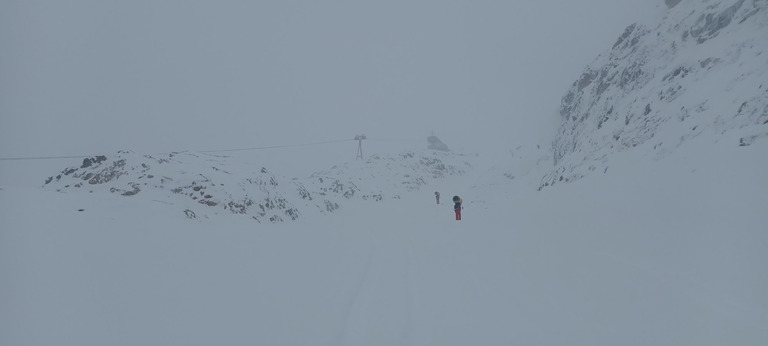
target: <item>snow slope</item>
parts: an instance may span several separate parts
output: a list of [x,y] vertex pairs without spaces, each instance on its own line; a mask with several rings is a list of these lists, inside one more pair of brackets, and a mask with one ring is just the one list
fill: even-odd
[[[383,152],[303,177],[286,176],[256,160],[191,152],[168,154],[109,153],[80,163],[78,159],[51,170],[22,169],[22,162],[2,162],[0,204],[0,345],[667,345],[765,345],[768,341],[768,188],[765,181],[768,152],[760,110],[765,72],[764,38],[752,30],[763,30],[765,0],[683,2],[671,9],[662,29],[681,19],[684,25],[705,24],[731,6],[739,5],[730,24],[701,44],[663,30],[652,34],[637,26],[627,32],[645,48],[656,44],[639,37],[674,38],[691,55],[686,66],[681,55],[656,55],[647,65],[658,69],[648,79],[680,90],[674,99],[655,100],[648,114],[597,122],[604,106],[615,102],[614,114],[641,114],[659,89],[637,85],[619,100],[617,85],[609,83],[604,96],[583,94],[573,109],[589,116],[567,121],[553,147],[576,145],[577,150],[553,151],[533,144],[511,150],[506,157],[423,151]],[[456,193],[464,199],[463,221],[454,221],[450,204],[435,204],[433,191],[440,191],[445,201]],[[707,70],[693,52],[710,49],[727,55]],[[615,132],[638,140],[637,145],[609,144]],[[660,60],[675,61],[694,70],[670,68]],[[271,161],[292,164],[275,152]],[[684,106],[688,113],[661,112]],[[706,107],[692,107],[707,97]],[[32,179],[38,184],[17,184]]]
[[[702,141],[657,160],[629,153],[616,160],[611,172],[539,192],[535,191],[536,176],[505,178],[487,157],[465,174],[435,181],[419,191],[397,190],[402,198],[348,203],[332,214],[308,214],[292,222],[265,225],[227,213],[212,213],[205,219],[188,219],[173,205],[143,198],[96,191],[92,193],[60,193],[47,189],[4,187],[0,192],[3,226],[0,242],[0,343],[11,345],[188,345],[192,344],[367,345],[415,344],[422,345],[584,345],[607,344],[699,345],[759,345],[768,340],[768,272],[768,240],[765,190],[757,188],[767,169],[764,147],[726,146]],[[454,221],[450,205],[435,205],[432,190],[461,195],[465,199],[464,221]]]

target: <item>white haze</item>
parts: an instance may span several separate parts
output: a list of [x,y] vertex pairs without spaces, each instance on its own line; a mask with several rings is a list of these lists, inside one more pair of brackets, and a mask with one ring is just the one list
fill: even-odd
[[[341,1],[135,1],[113,2],[79,1],[4,1],[0,3],[0,145],[1,157],[91,155],[127,149],[145,153],[243,148],[349,139],[360,133],[369,135],[371,150],[381,147],[425,147],[425,138],[434,131],[451,147],[485,151],[538,140],[541,119],[547,119],[545,128],[553,128],[560,97],[585,66],[616,39],[625,26],[662,10],[664,4],[642,0],[538,1],[397,1],[375,2]],[[311,156],[326,162],[355,156],[356,143],[324,146]]]

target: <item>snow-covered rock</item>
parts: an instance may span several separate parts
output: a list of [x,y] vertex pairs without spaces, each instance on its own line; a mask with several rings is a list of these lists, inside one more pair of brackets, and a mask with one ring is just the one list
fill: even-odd
[[125,150],[112,155],[86,158],[80,166],[66,168],[58,175],[49,177],[45,182],[45,189],[65,192],[110,193],[128,197],[143,198],[178,206],[177,210],[190,218],[206,217],[211,214],[226,213],[246,215],[256,221],[277,222],[295,220],[308,213],[330,213],[349,203],[361,201],[380,201],[386,198],[399,198],[400,194],[418,190],[436,180],[465,173],[470,166],[469,156],[436,151],[410,152],[390,157],[375,155],[364,161],[354,161],[315,173],[305,178],[288,177],[275,174],[265,167],[257,166],[224,156],[187,152],[153,155],[141,155]]
[[610,158],[617,153],[640,146],[648,146],[655,156],[662,158],[694,138],[702,136],[718,141],[728,136],[723,145],[747,146],[768,136],[768,14],[768,0],[689,0],[674,5],[655,28],[632,23],[609,50],[600,55],[585,70],[562,99],[560,111],[562,124],[552,144],[554,168],[541,179],[540,188],[581,178],[593,172],[603,173],[608,171]]

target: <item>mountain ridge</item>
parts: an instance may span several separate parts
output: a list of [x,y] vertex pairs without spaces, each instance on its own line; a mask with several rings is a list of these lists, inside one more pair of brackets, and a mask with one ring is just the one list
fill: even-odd
[[676,4],[654,28],[636,23],[628,26],[609,50],[599,55],[573,84],[561,101],[560,114],[563,121],[551,145],[553,169],[542,177],[539,188],[576,180],[595,172],[607,172],[611,157],[623,151],[645,145],[660,158],[698,136],[712,137],[716,141],[726,133],[733,132],[740,134],[740,141],[727,144],[745,146],[768,136],[768,75],[765,68],[768,64],[768,0],[739,0],[725,1],[691,0]]
[[174,205],[189,218],[198,218],[220,213],[245,215],[258,222],[279,222],[298,219],[306,214],[325,214],[334,212],[346,203],[400,198],[400,194],[419,190],[437,180],[462,175],[472,166],[467,155],[437,151],[426,150],[421,152],[410,151],[394,156],[373,155],[363,161],[349,162],[316,172],[305,178],[289,177],[274,173],[265,167],[224,156],[190,152],[148,155],[142,155],[129,151],[121,151],[113,155],[86,158],[80,166],[72,166],[45,180],[44,189],[60,192],[108,193],[127,197],[146,198]]

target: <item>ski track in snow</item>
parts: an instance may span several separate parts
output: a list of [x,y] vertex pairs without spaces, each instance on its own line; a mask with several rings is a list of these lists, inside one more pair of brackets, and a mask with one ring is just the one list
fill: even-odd
[[[744,226],[768,223],[752,205],[760,201],[750,183],[754,173],[712,164],[692,174],[685,167],[666,172],[670,183],[657,183],[652,166],[644,167],[649,179],[636,179],[631,187],[623,185],[621,164],[616,164],[617,177],[595,178],[538,193],[520,178],[504,185],[490,179],[501,174],[479,165],[466,175],[439,180],[417,192],[403,193],[400,199],[348,204],[332,215],[317,215],[291,223],[265,225],[228,214],[192,221],[174,212],[176,206],[123,196],[74,194],[6,187],[0,193],[5,224],[0,245],[0,273],[14,285],[0,287],[2,344],[64,345],[225,343],[232,344],[403,345],[531,344],[552,345],[627,344],[726,344],[737,339],[741,345],[768,338],[765,324],[768,308],[758,300],[767,284],[763,269],[766,239]],[[701,186],[712,176],[732,176],[728,194],[739,199],[721,202],[707,198],[711,192],[702,191],[697,203],[690,203],[689,187]],[[444,202],[457,193],[464,199],[463,221],[455,221],[451,203],[435,204],[433,191],[440,191]],[[749,162],[753,149],[740,148],[731,159]],[[657,210],[651,203],[667,191],[665,207]],[[624,204],[633,199],[645,206],[628,208]]]

